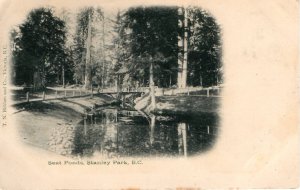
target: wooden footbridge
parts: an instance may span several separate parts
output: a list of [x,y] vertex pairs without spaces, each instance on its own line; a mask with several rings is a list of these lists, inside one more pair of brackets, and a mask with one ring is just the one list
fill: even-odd
[[[118,94],[122,99],[128,95],[135,95],[140,96],[144,94],[149,93],[149,87],[142,87],[134,89],[122,89],[118,91],[112,88],[108,89],[96,89],[86,90],[79,88],[55,88],[47,87],[44,91],[40,92],[35,92],[29,88],[25,88],[11,89],[11,92],[13,97],[14,103],[18,103],[36,101],[40,101],[58,99],[70,98],[81,97],[85,97],[89,96],[92,97],[98,94],[107,95],[116,97]],[[197,96],[216,97],[220,97],[221,87],[219,86],[212,87],[197,87],[175,88],[161,88],[155,87],[155,96]]]

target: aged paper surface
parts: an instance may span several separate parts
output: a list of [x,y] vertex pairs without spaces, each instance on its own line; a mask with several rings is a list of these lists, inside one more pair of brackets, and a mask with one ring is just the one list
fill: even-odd
[[[0,161],[0,189],[110,189],[133,188],[149,189],[174,188],[295,188],[299,186],[299,108],[298,85],[299,81],[298,64],[298,41],[298,1],[294,0],[256,1],[245,0],[211,1],[135,1],[99,0],[75,1],[67,0],[63,1],[53,0],[43,1],[25,0],[2,0],[0,4],[1,85],[1,96]],[[47,161],[69,161],[69,158],[23,143],[17,130],[17,124],[13,118],[15,109],[11,107],[12,101],[9,94],[10,57],[9,50],[9,32],[13,26],[22,23],[29,11],[35,8],[43,6],[66,7],[75,10],[80,6],[98,5],[106,9],[120,9],[138,5],[196,5],[210,12],[221,27],[222,49],[222,60],[224,67],[224,88],[222,95],[220,114],[221,118],[217,140],[212,149],[200,155],[186,158],[155,158],[143,159],[141,165],[113,165],[109,166],[69,165],[49,165]]]

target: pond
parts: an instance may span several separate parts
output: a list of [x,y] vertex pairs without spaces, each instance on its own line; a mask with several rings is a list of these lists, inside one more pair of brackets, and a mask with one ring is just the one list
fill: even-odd
[[75,128],[74,140],[72,148],[72,155],[82,156],[87,157],[95,155],[101,155],[109,158],[120,157],[169,157],[192,156],[206,151],[213,147],[218,131],[218,118],[217,114],[205,113],[185,116],[181,115],[175,116],[157,116],[153,115],[149,116],[141,112],[134,110],[128,110],[117,107],[108,107],[96,111],[92,114],[87,114],[81,122]]

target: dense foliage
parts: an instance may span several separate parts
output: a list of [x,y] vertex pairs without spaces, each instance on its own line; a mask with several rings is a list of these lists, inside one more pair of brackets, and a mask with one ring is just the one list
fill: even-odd
[[213,17],[207,12],[198,8],[192,7],[188,8],[189,28],[189,37],[188,60],[188,84],[192,86],[207,86],[216,85],[221,80],[221,52],[220,29]]
[[[178,7],[136,7],[128,10],[119,18],[119,45],[124,53],[118,54],[118,62],[117,67],[120,68],[122,64],[128,71],[124,78],[125,82],[128,81],[138,82],[140,86],[147,86],[149,83],[149,68],[151,61],[154,65],[154,77],[155,85],[162,87],[169,87],[177,84],[178,64],[178,36],[182,36],[184,32],[178,25],[179,16],[178,13]],[[188,81],[189,86],[208,86],[215,85],[220,81],[221,53],[220,30],[213,17],[206,12],[198,8],[191,7],[187,8],[188,14]]]
[[[153,67],[152,72],[155,85],[161,87],[177,86],[178,64],[179,54],[178,39],[184,35],[184,29],[178,23],[182,16],[178,13],[179,7],[134,7],[122,12],[119,11],[115,17],[105,18],[104,13],[100,8],[88,7],[80,10],[76,14],[74,35],[66,35],[69,29],[65,26],[68,21],[54,16],[53,10],[46,8],[41,8],[31,11],[25,21],[11,33],[13,45],[13,58],[15,75],[14,80],[15,84],[20,85],[24,84],[39,86],[38,81],[43,86],[66,83],[73,84],[95,84],[102,87],[113,85],[118,75],[120,83],[125,87],[149,86],[151,66]],[[187,85],[192,86],[212,86],[221,82],[221,49],[220,28],[209,13],[196,7],[186,7],[188,23],[187,30],[188,60]],[[72,41],[71,45],[67,46],[65,41]]]
[[47,8],[40,8],[30,12],[25,22],[19,26],[19,35],[15,31],[12,35],[14,42],[14,50],[13,54],[15,74],[16,74],[15,81],[16,84],[36,84],[38,87],[57,82],[57,73],[59,73],[67,60],[67,54],[65,50],[65,25],[63,21],[53,15],[52,10]]

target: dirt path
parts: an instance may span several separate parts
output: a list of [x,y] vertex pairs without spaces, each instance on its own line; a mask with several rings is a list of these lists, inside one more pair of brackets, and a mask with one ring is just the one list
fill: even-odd
[[93,98],[77,98],[54,100],[34,102],[19,104],[15,107],[17,110],[13,116],[17,123],[17,127],[19,132],[20,140],[28,144],[52,151],[64,155],[69,155],[72,150],[76,124],[81,121],[84,111],[95,105],[99,106],[111,103],[114,99],[103,95],[98,95]]

